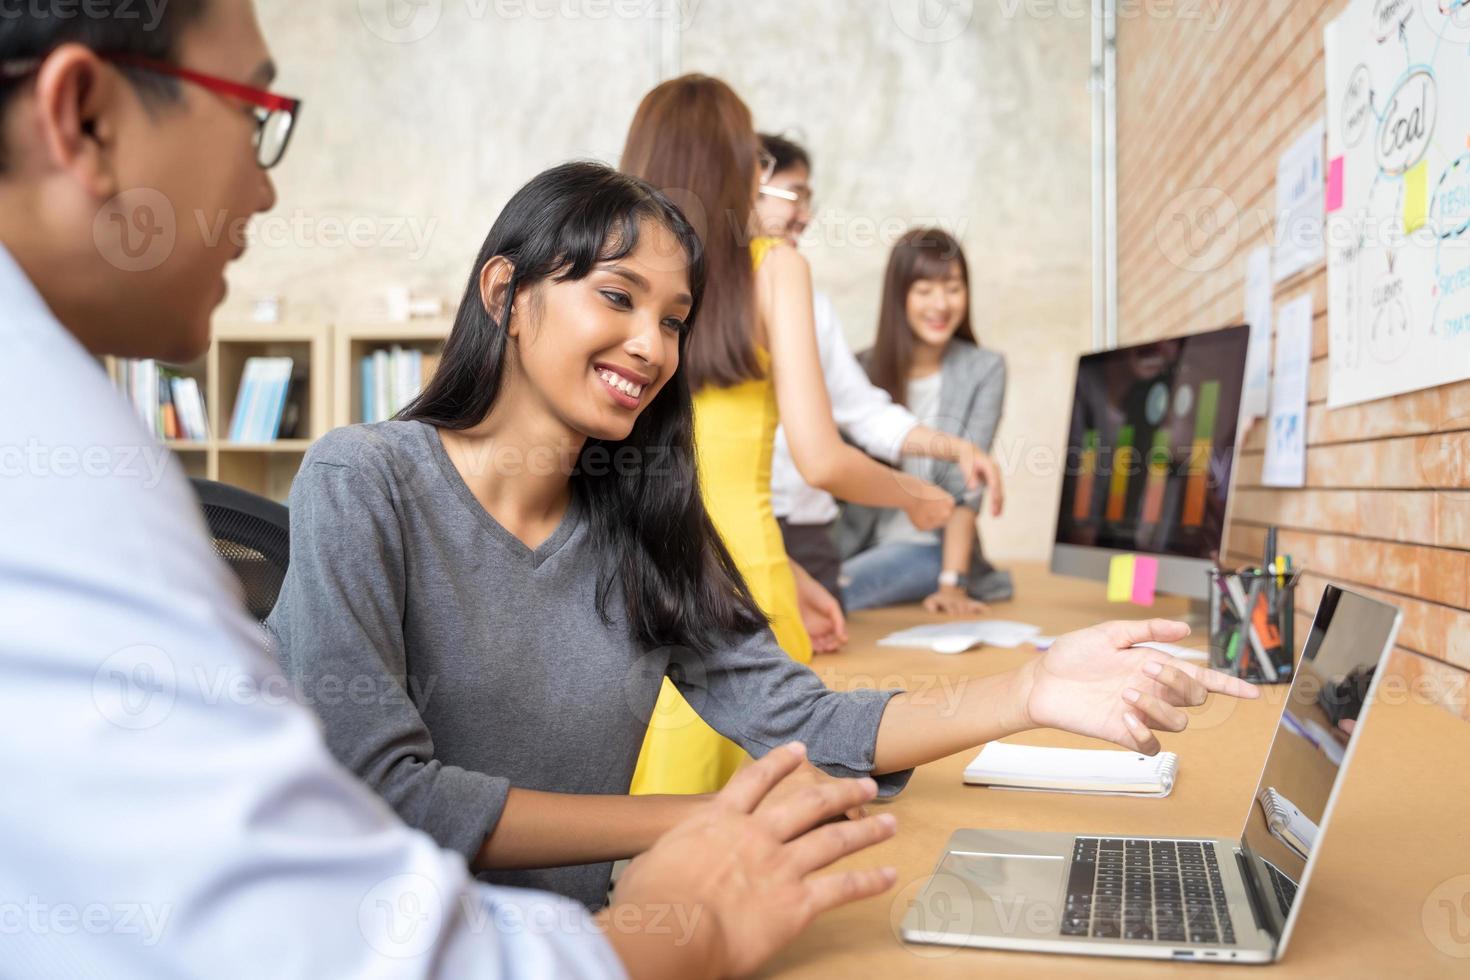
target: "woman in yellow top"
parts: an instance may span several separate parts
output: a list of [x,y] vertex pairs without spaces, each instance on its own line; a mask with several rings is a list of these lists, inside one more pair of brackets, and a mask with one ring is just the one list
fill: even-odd
[[[726,84],[708,76],[688,75],[661,84],[645,97],[630,128],[621,168],[660,188],[682,208],[704,241],[709,273],[697,331],[690,335],[686,363],[695,409],[695,446],[701,490],[714,523],[785,652],[802,663],[810,662],[813,649],[801,616],[837,616],[835,600],[787,557],[770,501],[770,467],[777,422],[784,424],[795,463],[806,482],[853,502],[904,509],[918,527],[943,527],[954,509],[954,499],[921,480],[883,466],[842,441],[833,419],[816,344],[810,268],[803,256],[777,238],[751,238],[756,197],[774,164],[762,147],[748,108]],[[665,682],[631,788],[638,794],[705,793],[720,789],[746,757],[740,748],[705,725],[671,683]]]

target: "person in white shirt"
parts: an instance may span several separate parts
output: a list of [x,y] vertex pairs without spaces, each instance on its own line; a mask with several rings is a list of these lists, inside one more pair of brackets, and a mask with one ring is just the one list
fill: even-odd
[[[919,418],[872,383],[849,347],[833,304],[824,292],[815,291],[814,310],[819,354],[835,420],[843,434],[868,454],[895,466],[917,457],[956,462],[971,476],[970,487],[985,484],[993,513],[999,516],[1003,506],[1003,485],[998,469],[985,451],[973,443],[922,424]],[[827,653],[840,647],[846,637],[840,606],[842,560],[833,536],[840,509],[833,495],[805,483],[795,465],[782,430],[778,430],[772,464],[772,502],[790,558],[807,575],[798,574],[804,619],[816,650]],[[763,234],[781,237],[797,246],[812,220],[811,158],[805,148],[786,137],[762,133],[764,150],[776,161],[775,173],[762,187],[755,211]],[[967,614],[982,608],[962,593],[950,597],[942,588],[936,594],[936,611]]]
[[183,474],[110,383],[96,358],[103,354],[185,361],[201,355],[239,242],[206,234],[217,220],[229,227],[273,206],[276,194],[265,170],[280,159],[299,104],[264,90],[275,75],[250,0],[171,0],[152,25],[130,1],[90,0],[82,11],[38,4],[0,17],[0,508],[0,717],[5,727],[7,792],[0,794],[0,975],[20,977],[714,977],[749,973],[829,907],[876,894],[893,884],[892,869],[821,874],[828,864],[893,834],[892,816],[826,823],[875,796],[872,780],[835,780],[783,794],[779,785],[801,765],[801,746],[779,748],[739,774],[714,801],[631,863],[601,916],[551,894],[485,886],[470,879],[463,858],[402,825],[390,808],[330,757],[313,714],[293,696],[241,605],[239,586],[213,552]]

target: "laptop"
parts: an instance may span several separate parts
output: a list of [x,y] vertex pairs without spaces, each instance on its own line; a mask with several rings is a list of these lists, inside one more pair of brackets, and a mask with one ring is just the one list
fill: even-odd
[[1335,801],[1366,719],[1382,664],[1392,649],[1402,618],[1398,608],[1329,585],[1319,606],[1255,793],[1240,802],[1245,816],[1241,837],[1230,839],[1129,837],[1006,830],[960,830],[953,835],[931,878],[907,910],[900,935],[914,943],[1104,956],[1245,963],[1268,963],[1283,956]]

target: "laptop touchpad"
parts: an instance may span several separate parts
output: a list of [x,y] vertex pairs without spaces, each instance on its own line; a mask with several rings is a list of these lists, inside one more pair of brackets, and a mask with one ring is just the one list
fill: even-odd
[[955,897],[969,899],[965,918],[974,917],[965,930],[980,934],[1001,935],[1019,938],[1054,936],[1059,932],[1061,896],[1066,859],[1060,856],[983,853],[951,851],[937,870],[936,875],[949,877],[948,890],[966,893]]

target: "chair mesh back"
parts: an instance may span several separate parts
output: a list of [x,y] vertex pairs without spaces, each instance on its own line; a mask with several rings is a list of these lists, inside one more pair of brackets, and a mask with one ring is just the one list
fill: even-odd
[[274,607],[288,566],[289,556],[289,530],[286,507],[237,489],[203,481],[194,481],[216,552],[228,565],[242,585],[248,610],[257,621],[263,622]]

